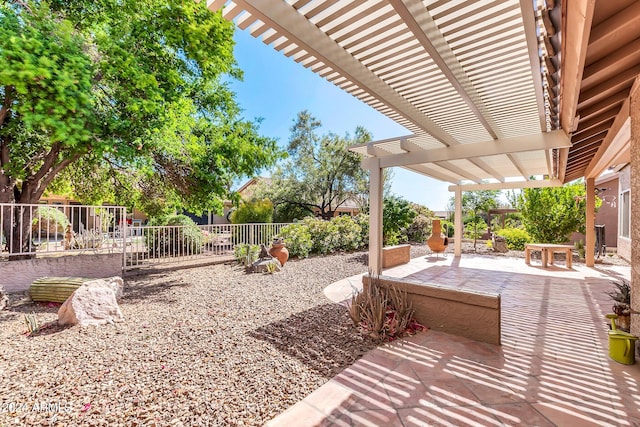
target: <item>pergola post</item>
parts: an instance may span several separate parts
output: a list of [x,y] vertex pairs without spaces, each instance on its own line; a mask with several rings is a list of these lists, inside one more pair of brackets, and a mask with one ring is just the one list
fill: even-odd
[[367,159],[367,167],[370,171],[369,196],[370,209],[369,228],[369,269],[372,274],[377,275],[381,274],[382,270],[382,255],[383,235],[382,231],[383,221],[383,176],[380,164],[379,159],[374,157]]
[[455,203],[454,242],[454,256],[458,257],[461,256],[462,250],[463,227],[462,216],[462,190],[460,185],[457,185],[455,189],[455,197],[454,195]]
[[586,178],[586,219],[585,242],[585,265],[588,267],[593,267],[595,263],[595,178]]

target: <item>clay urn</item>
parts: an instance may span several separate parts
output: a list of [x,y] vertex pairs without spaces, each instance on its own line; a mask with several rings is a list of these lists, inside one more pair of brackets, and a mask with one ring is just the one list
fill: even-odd
[[432,222],[432,232],[431,236],[427,240],[427,244],[433,252],[444,252],[448,243],[448,239],[442,232],[441,226],[440,219],[434,219]]
[[289,257],[289,252],[285,245],[283,240],[279,238],[275,238],[269,250],[269,254],[280,262],[281,266],[284,266]]

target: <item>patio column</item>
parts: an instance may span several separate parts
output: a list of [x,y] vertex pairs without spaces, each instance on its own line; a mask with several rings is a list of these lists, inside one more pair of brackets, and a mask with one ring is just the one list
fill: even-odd
[[457,185],[455,189],[454,197],[455,201],[455,211],[454,234],[454,256],[458,257],[461,256],[462,248],[463,229],[462,206],[462,193],[461,186]]
[[369,271],[373,274],[377,275],[381,274],[382,268],[382,251],[383,235],[382,231],[383,219],[383,176],[380,164],[379,159],[374,157],[363,160],[363,164],[370,172],[370,178],[369,199],[370,207],[369,230]]
[[[637,78],[631,90],[630,99],[631,135],[630,142],[630,186],[631,202],[630,225],[631,253],[630,257],[631,265],[631,307],[636,311],[640,311],[640,227],[638,227],[635,219],[640,215],[640,82]],[[640,315],[634,313],[631,317],[631,332],[635,334],[640,333]]]
[[585,263],[587,267],[593,267],[595,263],[595,195],[595,178],[586,178],[586,219],[585,242]]

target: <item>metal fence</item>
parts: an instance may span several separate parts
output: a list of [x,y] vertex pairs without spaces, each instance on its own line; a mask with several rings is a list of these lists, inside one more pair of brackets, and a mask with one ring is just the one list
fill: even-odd
[[202,262],[233,259],[234,248],[239,244],[268,245],[286,224],[227,224],[179,226],[128,226],[126,207],[112,206],[21,204],[0,204],[0,259],[24,257],[58,256],[81,253],[121,253],[123,257],[123,270],[129,270],[187,261]]
[[136,269],[174,263],[182,263],[192,261],[216,261],[233,259],[234,249],[239,244],[250,244],[255,245],[264,244],[268,246],[281,229],[288,224],[278,223],[276,224],[222,224],[191,226],[155,226],[127,227],[127,244],[125,262],[125,270]]
[[126,232],[126,208],[114,206],[63,205],[40,204],[0,204],[0,258],[32,256],[61,255],[69,253],[89,252],[94,253],[123,253],[126,246],[124,239]]

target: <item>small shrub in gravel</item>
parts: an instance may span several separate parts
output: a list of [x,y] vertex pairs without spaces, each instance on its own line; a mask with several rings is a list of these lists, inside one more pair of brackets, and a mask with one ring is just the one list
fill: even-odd
[[505,228],[498,231],[497,234],[498,235],[505,238],[506,243],[509,250],[517,250],[521,251],[525,249],[525,244],[531,242],[532,240],[531,236],[523,229],[513,228]]

